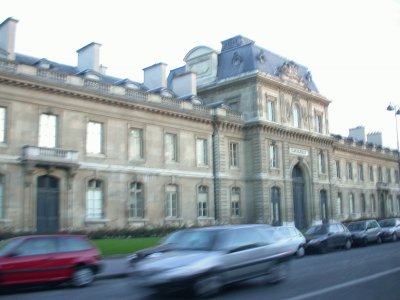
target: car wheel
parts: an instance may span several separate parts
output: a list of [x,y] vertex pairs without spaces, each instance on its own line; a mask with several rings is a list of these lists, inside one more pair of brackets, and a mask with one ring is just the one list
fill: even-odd
[[377,244],[381,244],[382,242],[382,240],[380,236],[379,235],[376,241]]
[[270,272],[269,278],[268,282],[274,284],[279,282],[287,278],[288,276],[288,263],[286,262],[277,262],[271,267]]
[[344,245],[344,249],[347,250],[351,249],[352,244],[351,241],[352,240],[347,239]]
[[393,233],[392,237],[391,241],[392,239],[392,243],[393,242],[397,241],[397,234],[395,233]]
[[222,287],[222,280],[220,276],[218,275],[210,274],[208,275],[203,277],[197,280],[193,286],[193,291],[195,296],[202,298],[212,296],[218,294]]
[[304,246],[299,246],[299,247],[295,254],[297,258],[298,257],[299,258],[304,256],[305,254],[305,250]]
[[74,273],[72,279],[72,285],[75,287],[82,287],[90,285],[94,280],[94,274],[92,269],[88,267],[79,267]]

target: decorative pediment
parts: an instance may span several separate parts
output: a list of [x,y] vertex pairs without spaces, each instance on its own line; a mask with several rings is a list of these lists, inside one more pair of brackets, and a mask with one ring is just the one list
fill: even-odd
[[[279,76],[282,80],[297,84],[304,88],[308,88],[308,85],[299,73],[299,67],[295,62],[291,61],[287,61],[282,64],[277,70],[277,76]],[[312,75],[307,75],[310,76]]]

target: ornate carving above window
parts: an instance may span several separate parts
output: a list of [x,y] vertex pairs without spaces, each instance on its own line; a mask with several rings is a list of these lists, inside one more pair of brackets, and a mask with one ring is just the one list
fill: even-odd
[[241,64],[243,60],[241,56],[237,53],[239,52],[234,52],[232,60],[232,64],[236,66],[237,66]]
[[[289,62],[284,62],[277,70],[277,76],[279,76],[282,80],[297,84],[304,88],[308,88],[308,85],[299,73],[299,67],[296,63],[292,61],[287,61]],[[311,74],[310,76],[307,72],[307,80],[311,80]]]

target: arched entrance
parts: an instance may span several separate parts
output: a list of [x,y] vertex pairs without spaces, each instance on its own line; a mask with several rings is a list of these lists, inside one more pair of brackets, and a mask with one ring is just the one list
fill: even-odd
[[302,170],[300,168],[297,164],[293,169],[292,174],[293,189],[294,219],[295,225],[299,230],[304,229],[307,225],[306,217],[305,198],[305,182]]
[[37,182],[37,231],[42,233],[51,232],[57,232],[59,229],[59,180],[51,176],[46,175],[38,177]]

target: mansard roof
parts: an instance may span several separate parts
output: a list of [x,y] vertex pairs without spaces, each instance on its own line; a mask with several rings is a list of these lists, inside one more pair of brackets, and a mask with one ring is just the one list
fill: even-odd
[[287,76],[295,79],[307,86],[311,90],[318,93],[318,89],[312,79],[310,71],[306,67],[285,58],[259,46],[255,45],[255,42],[245,37],[239,35],[221,42],[222,44],[222,49],[218,59],[218,66],[217,77],[219,81],[231,77],[235,77],[247,72],[258,71],[277,77]]

